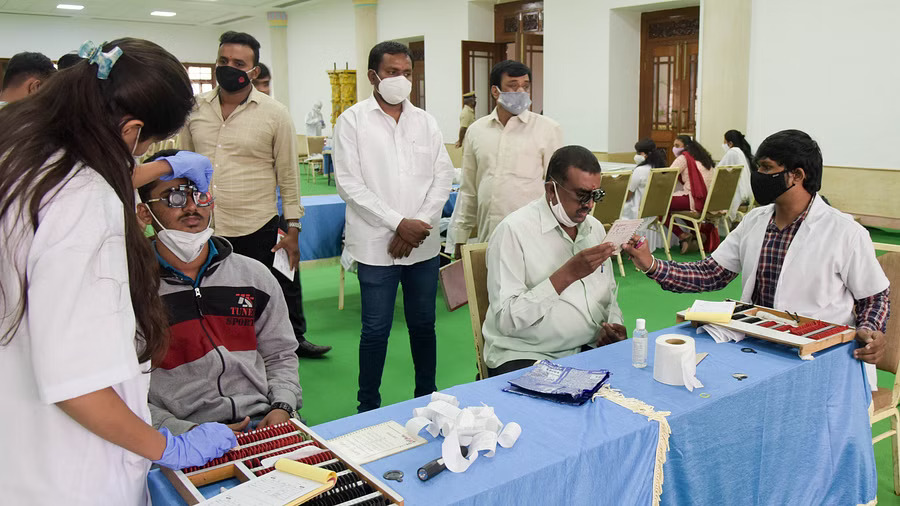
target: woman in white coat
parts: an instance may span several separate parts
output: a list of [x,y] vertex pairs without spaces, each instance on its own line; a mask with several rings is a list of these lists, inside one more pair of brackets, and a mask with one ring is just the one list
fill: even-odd
[[134,505],[148,503],[147,475],[152,461],[173,469],[203,464],[237,445],[233,432],[223,424],[202,424],[179,436],[153,429],[147,404],[151,364],[165,356],[169,323],[158,293],[158,263],[136,218],[132,175],[134,156],[142,154],[150,144],[178,132],[194,104],[190,82],[182,63],[158,45],[139,39],[119,39],[103,46],[82,45],[84,60],[54,76],[38,93],[0,109],[0,385],[4,414],[0,423],[0,492],[4,504]]
[[856,338],[862,346],[854,351],[855,357],[871,364],[877,363],[885,348],[885,332],[889,313],[889,282],[878,263],[868,232],[849,216],[828,205],[817,193],[821,187],[822,157],[817,143],[806,134],[796,130],[786,130],[769,136],[759,147],[754,161],[759,168],[751,172],[752,192],[759,204],[710,256],[700,262],[680,263],[657,260],[643,245],[636,249],[637,239],[623,247],[633,258],[636,266],[661,285],[663,289],[676,292],[696,292],[720,290],[741,273],[742,277],[742,300],[758,305],[794,312],[833,323],[857,326]]
[[738,183],[737,189],[729,211],[728,218],[735,221],[737,215],[737,211],[740,205],[749,203],[752,196],[752,191],[750,181],[750,162],[753,158],[751,147],[741,132],[737,130],[728,130],[724,136],[724,144],[721,146],[726,153],[716,166],[743,166]]

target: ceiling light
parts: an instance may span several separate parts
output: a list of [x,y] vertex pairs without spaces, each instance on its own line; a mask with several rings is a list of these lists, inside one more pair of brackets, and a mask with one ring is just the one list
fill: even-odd
[[84,9],[84,5],[70,4],[58,4],[56,9],[71,10],[80,10]]
[[150,14],[154,16],[167,17],[171,17],[176,16],[176,12],[164,11],[154,11]]

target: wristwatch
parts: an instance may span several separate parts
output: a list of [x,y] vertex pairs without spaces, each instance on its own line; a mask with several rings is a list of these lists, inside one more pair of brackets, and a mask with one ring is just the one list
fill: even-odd
[[298,221],[289,221],[287,222],[288,228],[296,228],[299,233],[302,229],[302,224]]
[[280,409],[286,411],[291,418],[295,417],[296,413],[294,409],[290,404],[283,402],[276,402],[271,404],[270,412],[276,409]]

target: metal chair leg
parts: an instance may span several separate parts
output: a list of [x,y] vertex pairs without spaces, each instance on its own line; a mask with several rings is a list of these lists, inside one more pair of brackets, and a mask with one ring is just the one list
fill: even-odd
[[343,266],[341,266],[339,276],[339,292],[338,309],[343,311],[344,307],[345,280],[345,270]]
[[900,433],[895,432],[900,428],[900,412],[896,408],[890,419],[891,421],[891,429],[896,433],[891,436],[892,456],[892,460],[893,464],[892,469],[893,473],[894,495],[900,495]]
[[704,248],[702,237],[700,230],[700,221],[691,221],[697,238],[699,250],[701,254],[701,259],[706,259],[706,254]]
[[621,252],[616,255],[620,273],[622,277],[625,277],[625,273],[622,256]]

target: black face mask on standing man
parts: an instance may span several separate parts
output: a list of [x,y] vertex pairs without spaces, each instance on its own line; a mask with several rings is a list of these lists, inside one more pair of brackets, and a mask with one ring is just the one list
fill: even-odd
[[224,65],[216,67],[215,71],[217,83],[225,90],[229,92],[236,92],[242,90],[251,83],[248,73],[233,67]]
[[786,170],[772,174],[767,174],[761,173],[757,170],[751,170],[751,187],[755,200],[761,205],[767,205],[773,202],[780,196],[795,185],[793,182],[790,187],[786,184],[785,177],[789,171]]

